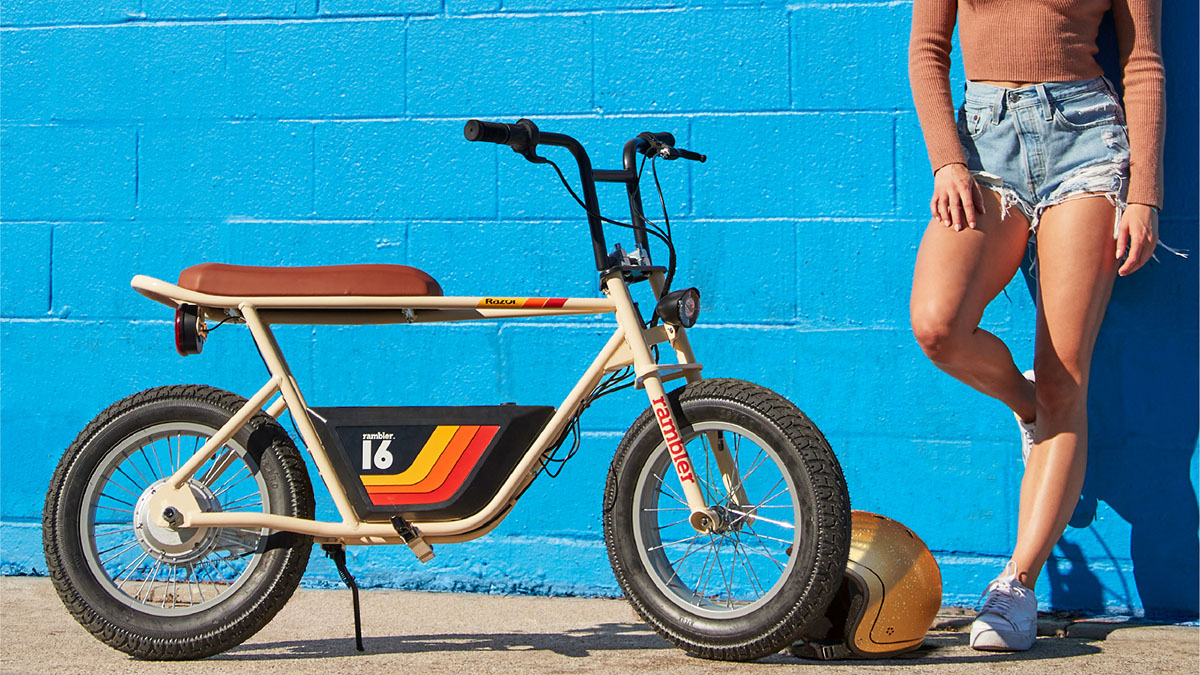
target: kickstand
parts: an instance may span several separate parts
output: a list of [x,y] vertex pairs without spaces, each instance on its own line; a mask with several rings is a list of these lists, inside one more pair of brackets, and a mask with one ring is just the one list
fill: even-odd
[[340,544],[322,544],[322,548],[328,557],[332,559],[336,566],[342,580],[350,590],[352,594],[356,647],[357,651],[364,652],[361,630],[360,610],[358,588],[354,578],[350,573],[346,565],[345,547]]

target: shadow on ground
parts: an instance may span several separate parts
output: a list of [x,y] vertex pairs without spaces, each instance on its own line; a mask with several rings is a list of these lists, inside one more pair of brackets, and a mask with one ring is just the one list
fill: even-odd
[[[662,650],[670,654],[684,655],[643,625],[632,623],[605,623],[590,628],[558,633],[455,633],[364,638],[365,654],[377,653],[400,654],[500,651],[542,651],[566,657],[584,658],[607,652],[650,650]],[[965,654],[959,649],[967,646],[969,636],[965,633],[929,633],[921,649],[890,659],[821,662],[824,666],[854,668],[866,665],[1003,663],[1064,658],[1099,653],[1101,648],[1084,640],[1065,638],[1042,638],[1031,651],[1011,654],[970,652]],[[273,642],[243,645],[213,658],[217,660],[246,661],[297,659],[341,658],[355,655],[354,642],[349,636],[315,640]],[[783,654],[777,654],[758,663],[807,663],[811,661]]]

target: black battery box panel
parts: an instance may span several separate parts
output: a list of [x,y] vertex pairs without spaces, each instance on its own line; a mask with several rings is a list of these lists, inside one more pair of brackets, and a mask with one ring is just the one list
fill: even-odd
[[493,498],[556,410],[549,406],[520,406],[510,404],[495,406],[431,407],[310,407],[311,418],[359,518],[370,521],[385,520],[397,514],[414,521],[448,521],[468,517],[482,510]]

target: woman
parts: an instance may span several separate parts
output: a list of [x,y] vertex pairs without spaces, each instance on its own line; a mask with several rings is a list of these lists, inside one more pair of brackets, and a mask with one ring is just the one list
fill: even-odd
[[[1147,262],[1157,243],[1157,213],[1162,203],[1161,150],[1164,126],[1163,71],[1159,45],[1160,0],[915,0],[909,62],[912,89],[934,173],[933,218],[922,239],[915,269],[910,309],[914,335],[927,356],[943,371],[1010,406],[1018,420],[1027,459],[1021,490],[1017,543],[1004,573],[987,587],[987,598],[971,629],[971,647],[982,650],[1012,651],[1030,649],[1036,635],[1035,581],[1077,504],[1085,474],[1087,439],[1086,397],[1092,352],[1116,274],[1129,275]],[[1033,234],[1037,241],[1036,275],[1038,282],[1034,370],[1023,376],[1003,342],[977,326],[986,305],[1013,279]],[[1094,58],[1099,22],[1110,9],[1114,15],[1123,70],[1124,109]],[[952,34],[957,19],[967,82],[965,103],[955,122],[948,76]]]

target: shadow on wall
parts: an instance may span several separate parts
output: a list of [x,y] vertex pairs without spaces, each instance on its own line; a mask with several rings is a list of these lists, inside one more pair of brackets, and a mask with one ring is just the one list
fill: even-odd
[[[1046,570],[1054,608],[1095,611],[1126,611],[1140,604],[1149,618],[1194,618],[1200,611],[1200,510],[1192,481],[1200,422],[1200,366],[1197,347],[1198,268],[1196,159],[1200,142],[1197,125],[1197,46],[1192,31],[1178,27],[1196,25],[1200,11],[1196,3],[1163,3],[1163,50],[1167,77],[1166,200],[1160,222],[1161,239],[1172,246],[1190,252],[1186,261],[1159,248],[1159,263],[1152,262],[1136,274],[1117,281],[1093,358],[1089,396],[1089,464],[1081,501]],[[1131,525],[1129,548],[1133,580],[1118,566],[1121,587],[1104,589],[1090,567],[1116,564],[1125,554],[1091,525],[1102,501]],[[1102,27],[1102,61],[1110,78],[1116,81],[1115,35],[1109,25]],[[1099,559],[1095,551],[1102,550],[1109,559]]]

